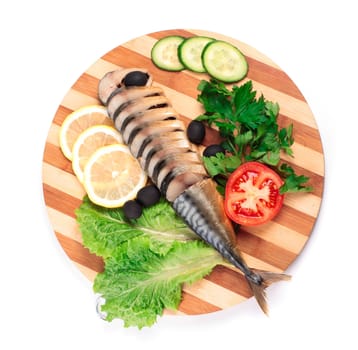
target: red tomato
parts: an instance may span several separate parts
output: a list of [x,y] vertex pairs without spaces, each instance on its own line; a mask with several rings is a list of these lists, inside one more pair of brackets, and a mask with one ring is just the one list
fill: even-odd
[[233,221],[241,225],[252,226],[266,223],[277,215],[282,206],[284,196],[279,193],[279,188],[282,186],[283,182],[279,175],[271,169],[263,164],[258,162],[247,162],[238,167],[230,176],[226,185],[225,196],[225,211],[228,217]]

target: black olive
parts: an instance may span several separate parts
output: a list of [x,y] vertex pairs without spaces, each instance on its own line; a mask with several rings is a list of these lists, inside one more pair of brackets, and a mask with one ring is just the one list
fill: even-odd
[[192,143],[199,144],[201,144],[205,136],[205,127],[203,123],[199,121],[195,120],[192,120],[189,124],[187,130],[187,135],[189,139]]
[[147,83],[149,76],[148,74],[140,71],[132,71],[125,76],[122,82],[126,87],[133,86],[143,86]]
[[144,187],[137,193],[137,200],[142,206],[147,207],[151,206],[155,204],[160,200],[161,194],[158,188],[154,185],[148,185]]
[[214,144],[207,147],[206,148],[203,153],[203,157],[204,156],[208,157],[217,155],[219,153],[225,153],[225,149],[220,145],[218,144]]
[[124,215],[129,219],[136,219],[140,217],[142,213],[142,206],[135,200],[129,200],[124,204],[123,209]]

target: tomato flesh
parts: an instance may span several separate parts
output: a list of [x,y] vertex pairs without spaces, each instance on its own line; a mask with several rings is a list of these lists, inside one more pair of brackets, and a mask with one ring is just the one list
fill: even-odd
[[263,164],[258,162],[247,162],[238,167],[230,176],[227,182],[225,192],[225,211],[228,217],[233,221],[242,225],[251,226],[263,224],[273,219],[278,213],[282,207],[284,196],[278,192],[283,183],[279,175],[270,168]]

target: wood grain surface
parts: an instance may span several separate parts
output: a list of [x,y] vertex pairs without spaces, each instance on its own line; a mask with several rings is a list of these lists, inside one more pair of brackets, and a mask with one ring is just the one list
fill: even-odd
[[[286,195],[283,209],[273,221],[262,226],[245,229],[238,234],[238,243],[249,266],[274,271],[285,271],[301,252],[311,235],[321,204],[324,180],[324,158],[320,136],[314,117],[303,95],[288,75],[266,56],[247,44],[216,33],[196,30],[169,30],[149,34],[136,38],[115,48],[100,58],[82,74],[65,95],[53,118],[44,149],[43,164],[43,192],[48,214],[58,241],[68,256],[91,281],[103,268],[102,259],[90,253],[82,244],[81,234],[77,228],[74,211],[81,203],[84,191],[74,174],[70,163],[63,155],[59,147],[58,135],[61,124],[68,114],[82,106],[99,103],[97,96],[98,81],[109,71],[120,68],[139,67],[146,67],[153,76],[153,84],[162,87],[183,120],[187,122],[201,113],[201,105],[196,101],[198,84],[201,79],[208,79],[207,75],[185,71],[173,73],[160,70],[154,66],[150,59],[150,51],[153,45],[159,38],[171,34],[186,36],[204,35],[228,41],[237,46],[246,56],[249,66],[248,79],[252,80],[255,89],[269,100],[280,103],[279,125],[285,126],[293,122],[295,143],[293,148],[294,158],[281,156],[300,173],[310,177],[310,184],[315,187],[312,193]],[[234,268],[217,266],[210,275],[191,286],[183,285],[183,298],[177,314],[201,314],[221,310],[243,302],[252,295],[242,275]],[[207,143],[217,136],[213,131],[206,140]]]

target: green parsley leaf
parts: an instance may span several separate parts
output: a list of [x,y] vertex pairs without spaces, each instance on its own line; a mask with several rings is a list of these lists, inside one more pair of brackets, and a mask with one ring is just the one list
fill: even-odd
[[293,152],[291,148],[294,142],[293,135],[293,125],[291,124],[288,128],[284,128],[279,131],[279,134],[278,134],[281,147],[288,155],[293,156]]
[[278,169],[279,172],[284,179],[284,183],[282,187],[281,185],[280,192],[281,194],[285,193],[306,192],[310,192],[314,189],[310,186],[307,186],[306,183],[308,182],[309,178],[303,175],[296,175],[293,168],[290,166],[284,163]]
[[[246,161],[258,161],[276,169],[279,165],[281,152],[285,152],[288,156],[293,156],[292,146],[294,142],[292,124],[285,128],[280,128],[277,122],[279,111],[279,104],[265,99],[263,95],[257,97],[257,93],[253,88],[253,84],[250,80],[239,86],[234,85],[230,91],[223,83],[213,80],[200,82],[198,88],[200,92],[197,100],[203,104],[205,112],[196,119],[206,121],[209,126],[215,125],[223,138],[221,145],[227,151],[225,156],[219,156],[212,159],[204,159],[204,163],[210,175],[215,176],[221,175],[223,182],[234,169],[233,165],[239,165]],[[306,186],[307,178],[303,176],[299,176],[293,172],[278,171],[287,180],[281,191],[290,192],[312,191],[312,187]],[[222,192],[222,182],[219,186]]]
[[253,140],[254,136],[252,129],[237,135],[234,139],[235,143],[237,146],[239,153],[244,153],[244,148]]
[[280,104],[269,101],[266,101],[265,104],[266,115],[268,115],[272,120],[276,120],[279,112],[279,105]]
[[233,172],[241,163],[241,159],[236,156],[227,156],[222,153],[218,153],[217,155],[208,157],[203,157],[203,161],[206,168],[210,176],[214,177],[220,174],[226,176]]

